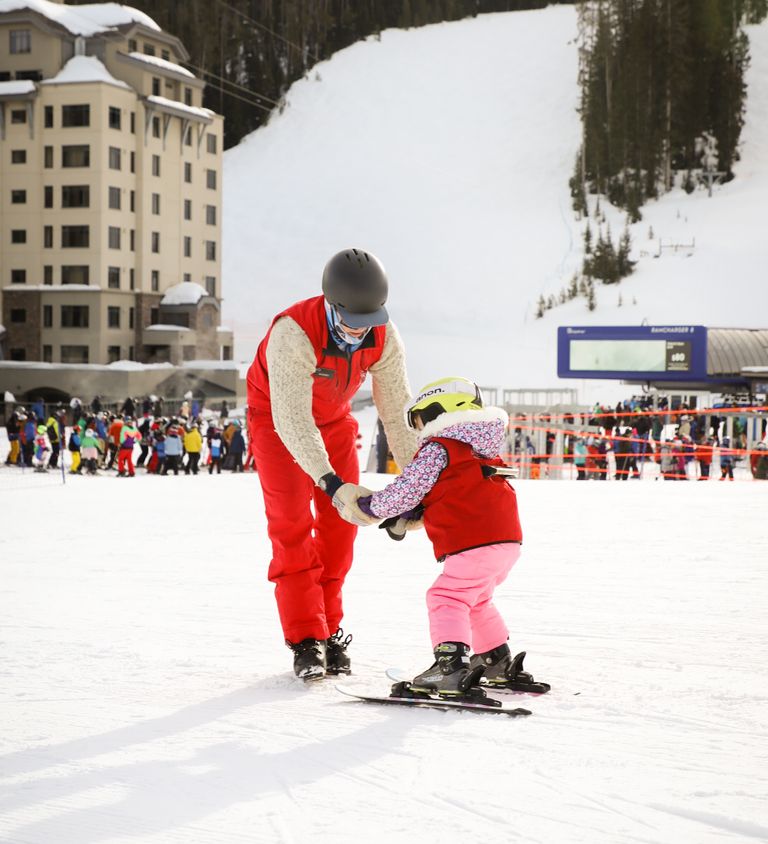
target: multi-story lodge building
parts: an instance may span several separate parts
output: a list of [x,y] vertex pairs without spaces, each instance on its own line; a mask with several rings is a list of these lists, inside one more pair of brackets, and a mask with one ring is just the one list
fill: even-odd
[[190,59],[182,43],[139,10],[111,3],[70,6],[51,0],[0,0],[0,290],[5,360],[103,364],[126,359],[146,363],[231,359],[232,334],[220,328],[223,117],[201,106],[204,83],[179,63]]

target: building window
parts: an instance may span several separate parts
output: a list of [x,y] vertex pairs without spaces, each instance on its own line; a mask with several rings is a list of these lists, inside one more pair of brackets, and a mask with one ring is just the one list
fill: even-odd
[[120,268],[109,266],[108,269],[108,287],[111,289],[120,289]]
[[159,96],[161,93],[161,86],[159,78],[153,77],[152,80],[152,96]]
[[62,207],[67,208],[85,208],[89,207],[89,193],[90,189],[88,185],[75,185],[73,186],[62,186]]
[[184,91],[184,101],[187,106],[192,106],[193,102],[192,95],[192,89],[185,86]]
[[191,200],[185,199],[184,202],[184,220],[192,220],[192,204]]
[[53,128],[54,122],[54,111],[53,106],[44,106],[44,128]]
[[153,325],[158,324],[159,316],[159,308],[153,307],[150,311],[150,324]]
[[44,208],[53,208],[53,186],[44,186]]
[[160,253],[160,232],[151,232],[151,251],[154,253]]
[[42,70],[25,70],[21,71],[16,71],[16,80],[28,80],[37,82],[42,80]]
[[131,173],[135,173],[135,152],[131,151],[130,156],[130,171]]
[[135,272],[134,268],[129,268],[129,289],[134,291],[135,287]]
[[25,244],[27,241],[27,234],[26,229],[22,229],[18,230],[11,230],[11,242],[14,244]]
[[9,351],[9,359],[12,361],[26,361],[26,350],[22,348],[11,348]]
[[207,152],[215,154],[217,150],[217,139],[215,135],[209,133],[207,136]]
[[131,228],[129,235],[129,245],[130,251],[135,251],[135,230]]
[[65,265],[61,267],[61,281],[63,285],[77,284],[80,285],[89,285],[89,265]]
[[45,265],[43,268],[44,272],[44,285],[53,285],[53,266],[49,265]]
[[207,188],[216,190],[216,171],[210,169],[206,171],[206,184]]
[[61,226],[61,244],[62,248],[89,248],[89,226]]
[[10,322],[16,324],[21,324],[26,323],[26,309],[22,308],[11,308],[10,311]]
[[44,168],[53,168],[53,146],[44,146]]
[[135,112],[130,112],[130,132],[135,135]]
[[215,277],[211,276],[205,276],[205,283],[206,291],[209,296],[215,297],[216,293],[216,281]]
[[52,362],[53,355],[52,352],[52,346],[46,344],[42,346],[43,352],[43,362],[50,363]]
[[109,128],[120,130],[121,128],[121,108],[109,106],[108,121]]
[[191,237],[185,236],[183,240],[183,244],[184,256],[188,258],[191,257],[192,245],[192,241]]
[[27,114],[26,110],[11,110],[11,124],[25,124],[27,121]]
[[72,364],[87,364],[89,361],[89,347],[86,345],[63,345],[60,347],[61,353],[61,362]]
[[188,183],[192,183],[192,166],[190,162],[184,162],[184,181]]
[[130,204],[129,202],[131,212],[135,212],[135,191],[131,189],[130,194]]
[[135,308],[130,306],[129,311],[128,328],[133,331],[135,324]]
[[121,206],[121,192],[120,188],[110,186],[108,190],[108,208],[116,210],[120,210]]
[[232,360],[232,347],[228,345],[224,345],[222,348],[222,359],[226,361]]
[[109,169],[120,170],[121,168],[121,149],[114,147],[109,147]]
[[12,76],[10,71],[0,71],[0,82],[10,81],[12,80]]
[[120,306],[108,306],[107,311],[107,324],[109,328],[120,329]]
[[26,269],[11,269],[11,284],[22,284],[26,283]]
[[121,249],[121,231],[119,227],[108,226],[108,247],[111,249]]
[[89,306],[61,305],[61,328],[89,328]]
[[184,134],[184,144],[187,146],[192,146],[192,127],[188,126]]
[[[159,292],[159,271],[155,270],[151,270],[151,292]],[[153,321],[154,324],[154,318]]]
[[53,232],[54,230],[52,225],[45,225],[43,228],[43,247],[48,249],[53,248]]
[[[73,145],[62,147],[62,167],[90,167],[90,149],[89,145]],[[50,165],[46,164],[46,166],[52,166],[52,160]]]
[[31,30],[10,30],[10,54],[31,53]]
[[128,48],[129,52],[137,52],[138,48],[137,42],[136,39],[129,39],[128,42]]
[[53,305],[43,305],[43,328],[53,328]]
[[159,117],[156,116],[152,118],[152,134],[156,139],[161,137],[160,125],[161,126]]
[[183,281],[186,282],[191,282],[191,274],[189,273],[184,273],[183,276]]
[[12,150],[11,155],[11,164],[22,164],[26,163],[27,159],[27,155],[26,150]]
[[89,104],[79,104],[77,105],[66,105],[62,106],[62,127],[82,127],[90,125],[90,108]]
[[212,241],[205,241],[205,250],[206,260],[212,261],[216,261],[216,242]]
[[208,205],[206,207],[206,223],[209,225],[216,225],[216,206]]
[[148,43],[144,43],[143,47],[145,55],[155,56],[155,49],[154,45]]
[[120,360],[120,356],[121,350],[120,346],[107,346],[107,353],[108,363],[112,363]]
[[169,50],[165,49],[164,48],[161,52],[161,57],[163,60],[170,61],[170,54]]
[[152,193],[151,204],[152,214],[156,215],[160,215],[160,195],[156,193]]
[[152,155],[152,176],[160,176],[160,155]]
[[11,204],[26,204],[26,190],[11,190]]

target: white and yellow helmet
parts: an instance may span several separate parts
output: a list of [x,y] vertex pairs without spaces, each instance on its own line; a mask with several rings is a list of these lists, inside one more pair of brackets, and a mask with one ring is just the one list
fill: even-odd
[[415,420],[418,415],[425,425],[441,414],[469,410],[479,410],[483,408],[482,396],[478,385],[471,380],[461,377],[454,376],[437,380],[423,387],[414,401],[407,410],[407,420],[410,427],[415,428]]

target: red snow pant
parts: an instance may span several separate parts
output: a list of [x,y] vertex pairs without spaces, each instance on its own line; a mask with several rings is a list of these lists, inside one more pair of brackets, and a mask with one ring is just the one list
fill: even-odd
[[129,448],[120,448],[118,455],[118,473],[125,473],[127,471],[130,476],[134,476],[135,472],[133,461],[133,447]]
[[[354,541],[358,528],[340,517],[328,497],[298,465],[275,432],[271,415],[248,410],[248,431],[262,489],[272,554],[267,578],[273,582],[280,620],[286,640],[295,644],[306,638],[326,639],[338,630],[343,615],[342,588],[352,563]],[[349,416],[319,429],[335,473],[346,482],[357,483],[359,479],[359,462],[356,446],[358,426],[353,417]]]

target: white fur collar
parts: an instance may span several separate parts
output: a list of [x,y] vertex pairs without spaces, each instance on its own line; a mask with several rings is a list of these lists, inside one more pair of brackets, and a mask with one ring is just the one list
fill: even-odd
[[487,407],[477,410],[469,410],[446,413],[442,414],[435,419],[426,424],[422,430],[417,432],[419,439],[422,440],[439,435],[444,430],[455,425],[476,422],[489,422],[497,419],[502,420],[506,428],[508,424],[508,414],[502,408],[494,407]]

